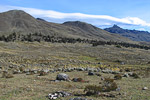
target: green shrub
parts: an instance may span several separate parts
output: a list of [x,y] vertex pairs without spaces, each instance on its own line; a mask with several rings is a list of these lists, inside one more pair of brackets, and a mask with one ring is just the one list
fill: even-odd
[[149,64],[150,64],[150,60],[149,62],[146,63]]
[[98,86],[94,85],[89,85],[85,87],[84,92],[86,92],[86,95],[90,96],[91,95],[97,95],[101,92],[106,92],[115,91],[118,87],[116,83],[115,84],[114,79],[109,78],[105,78],[103,82]]
[[108,78],[104,78],[105,83],[106,82],[110,82],[108,83],[114,82],[114,79]]
[[93,85],[89,85],[85,87],[84,92],[86,92],[86,95],[90,96],[91,95],[98,95],[99,92],[102,92],[103,88],[100,86]]
[[47,73],[43,71],[40,71],[40,75],[38,76],[43,76],[47,75]]
[[132,76],[134,78],[140,78],[138,74],[137,73],[133,73]]
[[82,82],[84,80],[82,78],[78,78],[77,80],[78,82]]
[[23,72],[25,71],[24,67],[19,67],[19,69],[22,73]]
[[114,79],[117,80],[121,80],[122,78],[123,77],[119,74],[118,74],[114,76]]
[[121,48],[121,46],[120,45],[116,45],[117,48]]
[[144,70],[143,71],[143,77],[148,78],[150,77],[150,68],[149,67]]
[[6,72],[8,71],[3,71],[2,76],[2,78],[13,78],[14,76],[10,73]]
[[118,88],[117,84],[113,81],[115,80],[110,78],[105,78],[103,83],[102,84],[103,88],[103,92],[107,92],[114,91]]
[[103,89],[104,87],[103,92],[107,92],[114,91],[118,88],[117,84],[114,82],[110,82],[112,83],[105,83],[105,87],[104,85]]
[[130,68],[126,68],[125,71],[127,72],[131,72],[131,69]]

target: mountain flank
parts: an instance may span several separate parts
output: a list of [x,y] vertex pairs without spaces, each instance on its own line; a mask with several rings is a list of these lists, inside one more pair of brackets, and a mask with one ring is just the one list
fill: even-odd
[[96,27],[90,24],[84,22],[76,21],[69,21],[62,24],[52,23],[53,22],[48,22],[40,18],[37,18],[37,19],[33,17],[27,13],[23,11],[19,10],[11,10],[11,11],[0,13],[0,35],[9,35],[15,32],[15,33],[19,34],[23,34],[23,35],[39,33],[46,36],[48,35],[58,37],[64,37],[75,38],[88,39],[92,39],[104,41],[114,41],[127,42],[131,42],[131,40],[116,34],[111,34],[111,33]]
[[112,27],[103,29],[111,33],[119,34],[120,35],[128,38],[134,41],[143,41],[150,42],[150,33],[146,31],[131,30],[125,29],[122,28],[116,25],[115,25]]

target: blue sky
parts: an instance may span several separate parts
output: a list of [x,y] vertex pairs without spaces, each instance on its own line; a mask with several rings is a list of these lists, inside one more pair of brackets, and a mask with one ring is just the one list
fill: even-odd
[[134,29],[150,31],[150,10],[149,12],[150,6],[150,0],[0,0],[0,12],[9,11],[7,10],[15,9],[19,9],[23,10],[32,15],[35,17],[40,17],[47,20],[47,21],[61,23],[65,21],[72,20],[78,20],[87,22],[102,28],[111,26],[114,24],[116,24],[124,28]]

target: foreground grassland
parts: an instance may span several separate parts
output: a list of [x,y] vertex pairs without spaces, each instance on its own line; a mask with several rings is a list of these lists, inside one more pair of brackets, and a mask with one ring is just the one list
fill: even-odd
[[[49,69],[49,70],[57,68],[68,68],[79,67],[86,68],[84,67],[103,68],[107,68],[113,70],[122,70],[129,69],[133,72],[136,72],[141,78],[135,79],[131,77],[127,78],[124,77],[120,80],[115,80],[115,81],[121,89],[118,91],[109,92],[117,96],[113,98],[109,97],[104,97],[86,96],[86,98],[90,98],[96,100],[150,100],[150,90],[142,90],[143,87],[147,87],[150,88],[150,80],[149,73],[144,70],[149,67],[150,55],[150,50],[146,50],[129,48],[118,48],[114,46],[102,46],[92,47],[92,45],[79,43],[75,44],[71,44],[45,43],[46,42],[39,43],[35,42],[31,43],[25,42],[14,42],[10,43],[0,42],[0,66],[1,68],[0,73],[2,76],[2,71],[7,70],[11,73],[13,70],[17,70],[18,66],[22,66],[26,69]],[[49,73],[45,76],[37,76],[40,74],[28,75],[24,74],[26,73],[20,74],[14,74],[12,78],[0,78],[0,100],[47,100],[46,96],[51,92],[60,91],[65,91],[76,94],[85,94],[84,90],[85,86],[90,85],[88,84],[95,85],[99,85],[102,77],[109,77],[113,78],[114,74],[107,73],[109,74],[99,72],[100,76],[89,76],[87,72],[81,71],[83,72],[72,71],[74,72],[65,72],[70,78],[79,77],[85,80],[89,80],[89,83],[71,82],[64,81],[58,82],[54,82],[50,80],[56,80],[56,75],[61,72]],[[57,100],[68,100],[72,97],[64,97]]]

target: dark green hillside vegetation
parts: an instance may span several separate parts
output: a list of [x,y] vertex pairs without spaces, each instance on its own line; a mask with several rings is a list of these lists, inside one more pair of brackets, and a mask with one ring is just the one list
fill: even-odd
[[106,41],[92,40],[88,39],[84,39],[76,38],[78,39],[73,38],[61,37],[52,36],[48,35],[49,36],[43,35],[40,33],[31,34],[25,35],[19,35],[21,34],[17,35],[16,33],[13,33],[7,36],[4,36],[4,35],[0,37],[0,41],[10,42],[19,41],[24,41],[33,42],[35,41],[40,42],[42,41],[54,43],[88,43],[94,45],[92,46],[105,45],[117,45],[115,46],[121,48],[121,46],[124,47],[128,48],[129,47],[135,48],[146,49],[146,50],[150,49],[150,46],[143,45],[137,44],[128,43],[124,42],[120,42]]

